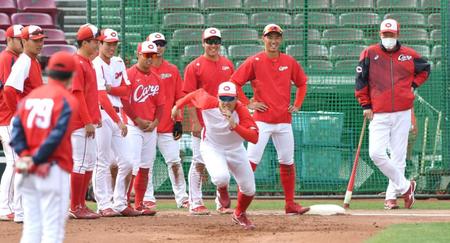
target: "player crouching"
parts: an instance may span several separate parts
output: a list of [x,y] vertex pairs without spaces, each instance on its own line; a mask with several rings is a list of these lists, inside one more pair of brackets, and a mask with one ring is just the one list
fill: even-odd
[[236,94],[236,86],[230,82],[224,82],[219,85],[218,94],[218,98],[210,95],[203,88],[190,93],[178,101],[172,110],[172,119],[175,119],[180,113],[184,106],[190,103],[195,107],[201,110],[205,126],[202,135],[200,146],[200,152],[205,161],[205,165],[212,180],[219,190],[229,184],[230,176],[229,170],[234,177],[239,187],[238,200],[236,208],[232,216],[233,222],[241,225],[245,229],[254,229],[255,225],[246,217],[246,210],[250,204],[255,194],[255,184],[254,175],[248,160],[247,153],[243,143],[244,139],[255,144],[258,140],[258,130],[257,126],[246,107],[237,101]]
[[69,137],[74,129],[74,116],[78,111],[78,103],[75,98],[67,89],[70,85],[76,62],[72,54],[65,52],[58,52],[51,57],[48,64],[49,76],[49,83],[34,90],[19,104],[16,117],[14,118],[11,145],[15,152],[21,157],[16,163],[16,168],[19,184],[19,189],[23,194],[24,224],[21,242],[63,242],[64,234],[64,228],[67,217],[69,200],[69,176],[73,166],[72,157],[72,150]]

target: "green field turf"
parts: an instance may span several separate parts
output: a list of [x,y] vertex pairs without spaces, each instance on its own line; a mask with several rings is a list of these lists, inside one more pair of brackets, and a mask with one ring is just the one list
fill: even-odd
[[377,234],[372,238],[367,241],[367,243],[407,243],[405,242],[412,243],[424,243],[426,242],[441,243],[439,242],[446,243],[450,242],[450,223],[418,223],[414,224],[399,224],[390,226],[386,229]]

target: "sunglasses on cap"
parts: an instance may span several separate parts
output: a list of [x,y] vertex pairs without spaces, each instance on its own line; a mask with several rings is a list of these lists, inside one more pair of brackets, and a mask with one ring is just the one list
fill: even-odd
[[153,58],[152,59],[157,57],[158,54],[156,53],[142,53],[143,57],[147,59],[149,58]]
[[221,39],[215,38],[211,38],[204,40],[206,44],[211,45],[215,44],[216,45],[222,44],[221,43]]
[[167,41],[161,40],[157,40],[153,42],[154,44],[160,47],[165,47],[167,43],[165,42]]
[[38,29],[34,31],[29,34],[30,36],[31,37],[41,35],[45,34],[43,33],[45,32],[41,29]]
[[232,102],[236,100],[236,97],[232,96],[219,96],[219,100],[223,102]]

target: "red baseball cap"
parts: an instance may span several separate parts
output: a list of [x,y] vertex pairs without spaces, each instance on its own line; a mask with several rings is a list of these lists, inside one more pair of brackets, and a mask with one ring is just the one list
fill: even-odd
[[281,35],[283,34],[283,30],[282,29],[279,25],[273,24],[270,24],[266,25],[263,31],[263,36],[265,36],[270,33],[273,32],[279,33]]
[[157,47],[153,42],[149,41],[145,41],[143,42],[138,44],[137,48],[137,52],[140,53],[158,53]]
[[100,41],[108,42],[112,43],[115,42],[119,42],[119,39],[118,34],[115,30],[107,28],[108,29],[103,29],[99,38]]
[[49,60],[47,68],[48,70],[64,72],[74,72],[75,70],[76,62],[73,54],[70,53],[65,51],[59,51],[52,55]]
[[100,33],[99,29],[94,25],[88,23],[81,26],[80,27],[77,33],[77,37],[76,37],[78,41],[94,39],[99,39]]
[[392,19],[384,19],[380,25],[380,33],[388,32],[395,33],[395,34],[399,33],[400,26],[396,20]]
[[23,26],[21,25],[11,25],[6,31],[6,37],[15,38],[21,38]]
[[21,38],[24,39],[29,39],[36,40],[44,38],[46,38],[45,34],[44,36],[44,31],[38,26],[34,25],[31,25],[24,27],[21,32]]

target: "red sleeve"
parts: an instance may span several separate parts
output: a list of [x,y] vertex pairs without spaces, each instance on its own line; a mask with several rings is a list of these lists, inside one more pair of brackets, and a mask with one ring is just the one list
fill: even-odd
[[371,109],[371,100],[369,90],[369,73],[370,59],[369,55],[368,48],[367,48],[361,53],[359,63],[356,69],[357,72],[355,82],[355,95],[359,103],[363,109]]
[[19,100],[17,92],[18,92],[16,89],[10,86],[4,86],[3,91],[3,96],[6,104],[8,108],[11,112],[11,114],[14,114],[16,112],[17,106]]
[[419,55],[416,51],[412,50],[413,54],[414,72],[415,76],[412,84],[413,88],[416,88],[420,86],[425,83],[429,76],[431,67],[427,60]]
[[246,107],[240,104],[237,104],[236,109],[237,114],[238,112],[239,119],[239,123],[233,130],[238,133],[241,137],[250,142],[254,144],[256,144],[258,140],[259,134],[258,128],[257,126]]
[[128,96],[131,90],[131,87],[125,83],[123,78],[122,77],[121,85],[117,87],[112,87],[110,91],[109,90],[109,94],[120,97],[123,97]]
[[[175,74],[176,75],[175,80],[176,80],[175,87],[176,91],[175,96],[175,102],[179,99],[180,99],[184,96],[183,89],[183,81],[179,72],[177,68]],[[176,121],[183,121],[183,113],[182,111],[181,115],[176,118]],[[174,105],[176,104],[171,104]]]
[[107,95],[106,91],[103,90],[99,90],[98,93],[98,97],[100,105],[101,105],[106,112],[111,118],[114,122],[118,123],[120,120],[120,119],[113,107]]
[[306,86],[307,78],[307,77],[304,71],[300,65],[293,59],[292,79],[294,83],[297,88],[295,101],[294,102],[294,106],[297,107],[301,107],[302,104],[306,95],[307,89],[307,84]]
[[122,98],[121,100],[123,107],[123,109],[128,117],[134,121],[137,117],[136,113],[135,113],[133,108],[127,99]]
[[86,125],[92,123],[92,120],[89,114],[85,98],[83,92],[79,90],[75,90],[74,89],[73,94],[79,103],[79,113],[81,117],[81,119],[84,125]]
[[195,64],[196,63],[192,62],[186,67],[184,74],[184,80],[183,89],[182,91],[186,94],[194,91],[198,89],[199,87],[198,81],[196,75]]
[[190,104],[199,109],[207,109],[214,108],[218,106],[218,99],[212,96],[203,89],[202,88],[188,94],[184,97],[180,99],[176,102],[176,106],[180,109],[182,109],[185,105]]
[[73,76],[72,83],[72,90],[75,91],[84,91],[85,83],[85,73],[84,71],[81,62],[80,64],[78,59],[77,58],[78,63],[76,63],[75,75]]

